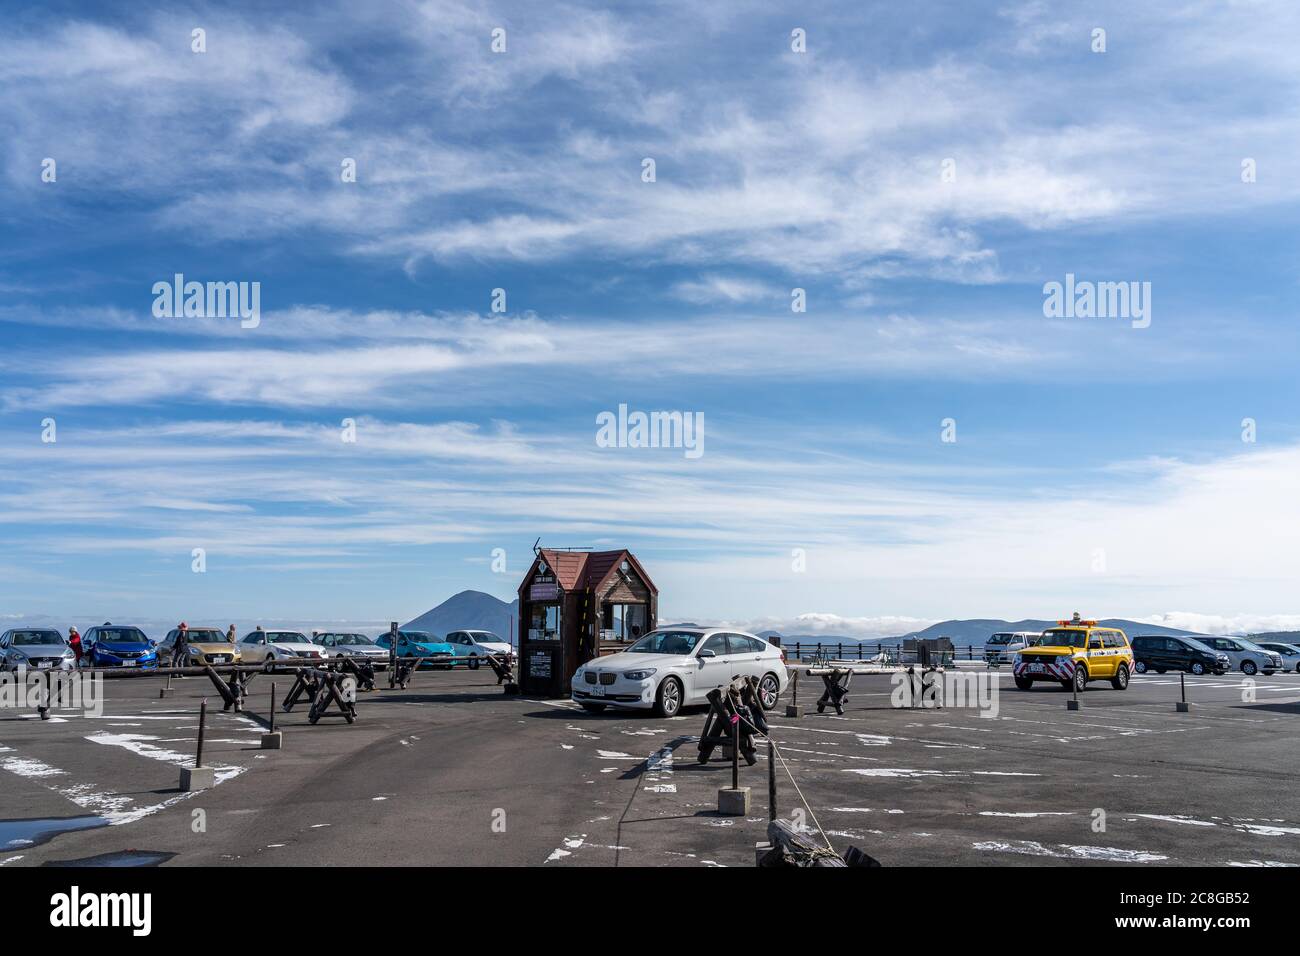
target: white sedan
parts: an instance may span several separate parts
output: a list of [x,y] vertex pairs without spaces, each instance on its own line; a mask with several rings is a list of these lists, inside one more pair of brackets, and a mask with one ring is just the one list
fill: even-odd
[[579,667],[571,679],[571,699],[590,712],[599,712],[608,707],[651,709],[660,717],[674,717],[684,705],[706,703],[708,692],[730,682],[735,676],[750,675],[759,680],[759,700],[766,711],[775,706],[789,679],[780,649],[751,634],[714,628],[675,627],[651,631],[624,651],[594,659]]
[[492,632],[481,630],[463,630],[449,632],[443,640],[451,645],[456,658],[463,658],[470,669],[477,669],[480,665],[480,659],[489,655],[500,657],[511,657],[513,650],[511,645]]
[[304,633],[294,631],[256,630],[244,636],[238,644],[243,663],[248,664],[265,663],[269,665],[276,661],[288,661],[306,658],[319,660],[325,656],[323,648],[312,643]]

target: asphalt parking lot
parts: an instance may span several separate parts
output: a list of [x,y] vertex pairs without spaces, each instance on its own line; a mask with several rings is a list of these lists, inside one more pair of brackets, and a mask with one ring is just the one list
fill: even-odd
[[[0,866],[69,863],[192,865],[445,864],[521,865],[750,866],[767,820],[767,763],[741,768],[742,784],[753,787],[752,812],[745,818],[718,816],[716,789],[730,784],[730,763],[695,761],[702,709],[665,721],[640,713],[587,714],[567,702],[504,696],[489,671],[421,672],[408,690],[360,694],[356,725],[331,716],[310,727],[304,707],[276,717],[284,750],[259,749],[271,680],[255,678],[246,715],[223,714],[206,679],[178,680],[173,697],[158,699],[158,678],[109,680],[101,717],[66,711],[45,722],[26,711],[0,712]],[[1178,675],[1135,677],[1125,693],[1103,685],[1081,694],[1082,710],[1067,712],[1068,693],[1049,687],[1017,692],[1003,670],[995,719],[972,709],[898,709],[891,706],[888,676],[855,677],[846,713],[784,718],[784,701],[771,716],[773,738],[819,823],[839,850],[855,844],[888,866],[1074,864],[1300,865],[1299,674],[1258,677],[1254,702],[1243,701],[1241,677],[1187,677],[1191,714],[1177,714]],[[178,791],[179,768],[193,760],[199,699],[210,700],[204,762],[216,768],[218,786],[196,794]],[[782,767],[778,811],[787,817],[801,805]],[[275,679],[282,697],[289,679]]]

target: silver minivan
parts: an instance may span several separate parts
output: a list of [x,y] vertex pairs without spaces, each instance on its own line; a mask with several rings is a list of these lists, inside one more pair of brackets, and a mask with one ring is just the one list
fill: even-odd
[[1203,636],[1197,635],[1196,639],[1213,649],[1227,655],[1233,669],[1237,669],[1248,676],[1259,672],[1270,675],[1284,668],[1283,660],[1280,654],[1265,649],[1244,638]]
[[1041,636],[1041,632],[1034,632],[1001,632],[995,633],[989,638],[984,647],[985,661],[1010,662],[1015,654],[1036,642]]
[[1290,643],[1271,641],[1258,642],[1258,646],[1271,653],[1275,653],[1281,656],[1284,670],[1294,670],[1300,674],[1300,645]]

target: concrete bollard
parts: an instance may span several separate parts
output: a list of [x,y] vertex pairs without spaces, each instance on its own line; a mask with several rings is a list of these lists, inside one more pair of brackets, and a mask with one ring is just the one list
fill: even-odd
[[793,674],[792,681],[792,698],[791,703],[787,705],[785,712],[787,718],[802,718],[803,710],[802,706],[798,704],[797,699],[799,672],[796,668]]
[[261,736],[261,750],[279,750],[282,746],[282,733],[275,731],[275,718],[276,684],[272,682],[270,690],[269,725],[268,731]]
[[203,745],[205,733],[206,715],[206,698],[201,700],[199,720],[195,764],[194,768],[181,768],[180,781],[180,790],[188,792],[212,788],[215,784],[214,769],[202,766]]
[[728,788],[720,788],[718,795],[718,811],[720,815],[743,816],[748,815],[750,804],[750,787],[739,787],[739,717],[732,716],[732,742],[729,748],[732,766],[732,786]]
[[173,691],[171,684],[172,678],[172,674],[168,672],[166,686],[159,688],[159,698],[164,699],[172,695]]
[[1190,705],[1186,699],[1185,680],[1184,674],[1180,672],[1180,701],[1176,702],[1176,713],[1190,713]]
[[197,767],[193,768],[181,768],[180,781],[180,790],[190,792],[209,789],[215,786],[215,776],[213,768],[207,767]]
[[749,813],[751,792],[749,787],[741,788],[720,788],[718,792],[718,811],[719,815],[736,816],[745,816]]

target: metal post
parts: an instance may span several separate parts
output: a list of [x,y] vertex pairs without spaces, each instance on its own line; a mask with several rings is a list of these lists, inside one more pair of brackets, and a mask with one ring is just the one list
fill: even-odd
[[202,756],[205,731],[206,713],[206,698],[201,699],[197,741],[197,748],[195,762],[196,769],[202,766]]
[[769,773],[768,785],[769,793],[769,821],[775,821],[777,817],[777,792],[774,743],[769,736],[767,749],[768,751]]
[[797,706],[797,697],[799,674],[800,672],[796,669],[793,675],[792,698],[792,704]]
[[389,665],[390,689],[396,687],[397,681],[397,652],[398,622],[390,622],[390,628]]
[[738,768],[739,764],[739,747],[740,731],[739,718],[738,714],[733,714],[732,719],[732,790],[739,790]]
[[269,732],[274,734],[275,730],[276,691],[276,684],[272,682],[270,690],[269,725]]
[[1183,672],[1180,671],[1180,689],[1182,702],[1186,703],[1185,681]]

